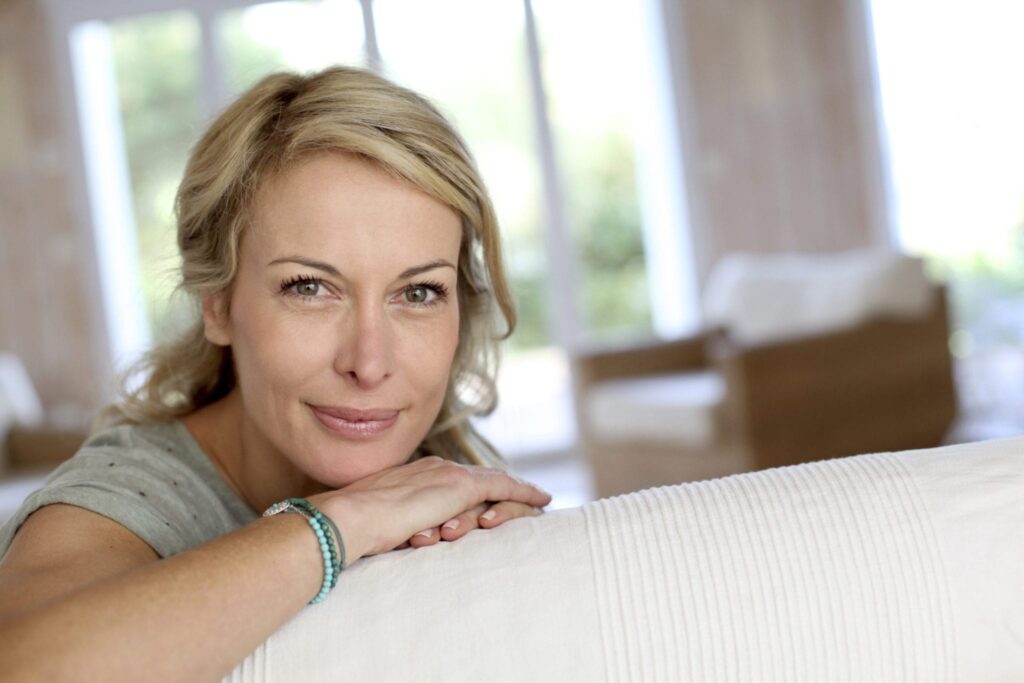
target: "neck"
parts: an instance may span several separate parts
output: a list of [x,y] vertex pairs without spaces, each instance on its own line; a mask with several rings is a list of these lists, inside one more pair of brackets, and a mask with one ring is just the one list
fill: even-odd
[[256,512],[260,512],[274,503],[289,497],[304,497],[326,490],[323,486],[300,471],[269,441],[260,429],[248,420],[237,387],[224,398],[184,417],[183,422],[229,486]]

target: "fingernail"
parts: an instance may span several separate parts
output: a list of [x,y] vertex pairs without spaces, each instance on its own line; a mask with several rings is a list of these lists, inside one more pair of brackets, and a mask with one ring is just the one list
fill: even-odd
[[481,515],[481,519],[488,520],[492,520],[496,515],[496,510],[490,509]]
[[418,536],[422,536],[428,538],[432,537],[431,536],[431,530],[425,530],[420,532],[419,532],[415,535]]
[[443,526],[443,528],[450,529],[457,529],[460,525],[460,521],[457,519],[453,519],[446,522]]

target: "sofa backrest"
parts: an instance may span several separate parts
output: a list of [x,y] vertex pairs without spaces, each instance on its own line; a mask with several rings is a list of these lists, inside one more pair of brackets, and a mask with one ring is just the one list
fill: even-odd
[[381,681],[780,681],[1021,681],[1024,672],[1024,438],[928,450],[859,456],[781,468],[696,483],[656,488],[510,522],[492,531],[473,531],[458,542],[392,552],[356,562],[323,604],[307,608],[275,634],[228,677],[231,682],[368,680]]

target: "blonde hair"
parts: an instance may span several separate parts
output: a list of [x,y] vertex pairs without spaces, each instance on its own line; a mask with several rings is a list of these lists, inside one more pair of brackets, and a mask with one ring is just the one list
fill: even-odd
[[339,151],[365,158],[455,210],[461,216],[463,229],[458,268],[459,340],[442,409],[418,450],[461,462],[502,465],[500,454],[472,427],[469,416],[489,414],[495,406],[498,344],[515,329],[515,310],[504,272],[497,221],[490,199],[466,144],[439,111],[424,98],[370,72],[356,68],[334,67],[309,75],[278,73],[266,77],[236,100],[214,122],[192,150],[176,199],[178,243],[182,259],[180,289],[194,301],[195,319],[180,337],[153,348],[131,372],[145,381],[105,411],[104,423],[136,423],[177,418],[227,396],[236,383],[230,349],[206,341],[198,304],[203,296],[229,290],[237,270],[240,238],[250,220],[256,191],[269,176],[298,160],[319,152]]

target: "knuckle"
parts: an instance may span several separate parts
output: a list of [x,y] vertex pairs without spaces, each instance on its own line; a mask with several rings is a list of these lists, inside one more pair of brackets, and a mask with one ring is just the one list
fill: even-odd
[[473,478],[471,472],[462,466],[456,463],[449,461],[445,461],[449,464],[445,468],[444,474],[452,481],[456,483],[462,482]]

